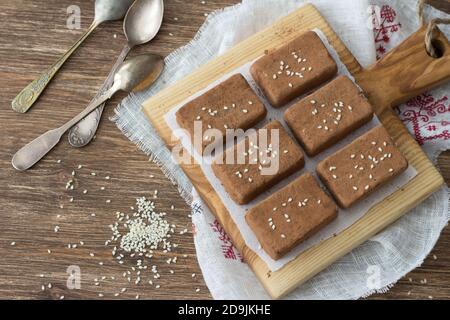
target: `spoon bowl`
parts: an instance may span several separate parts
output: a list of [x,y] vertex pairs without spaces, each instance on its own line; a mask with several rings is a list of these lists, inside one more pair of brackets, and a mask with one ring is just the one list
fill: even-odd
[[134,57],[124,62],[115,76],[114,82],[120,84],[120,89],[126,92],[135,92],[142,91],[146,89],[155,82],[162,72],[164,68],[164,61],[161,56],[152,54],[147,54]]
[[128,10],[132,4],[135,0],[96,0],[95,3],[95,22],[99,24],[108,21],[120,20],[125,16]]
[[132,4],[127,13],[124,20],[124,32],[130,47],[132,47],[146,43],[152,40],[158,32],[162,24],[164,12],[164,4],[163,0],[138,0]]
[[132,4],[135,0],[96,0],[95,3],[95,22],[99,24],[108,21],[120,20],[125,16],[128,10]]

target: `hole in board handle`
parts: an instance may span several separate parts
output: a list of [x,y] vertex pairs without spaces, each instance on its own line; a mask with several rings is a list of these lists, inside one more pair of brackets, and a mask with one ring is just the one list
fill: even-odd
[[433,58],[438,59],[444,56],[446,49],[442,41],[438,39],[433,39],[431,42],[432,45],[436,53],[437,57],[433,57]]

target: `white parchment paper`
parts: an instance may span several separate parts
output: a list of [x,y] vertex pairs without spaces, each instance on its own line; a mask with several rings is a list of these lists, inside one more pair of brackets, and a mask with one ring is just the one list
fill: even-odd
[[[315,168],[320,161],[339,150],[370,129],[381,123],[375,116],[372,121],[350,135],[345,139],[331,148],[313,158],[306,157],[306,164],[304,169],[278,184],[264,193],[247,205],[238,205],[230,198],[213,172],[210,164],[212,159],[204,159],[195,151],[192,155],[199,164],[209,182],[222,200],[224,204],[240,231],[248,247],[254,251],[267,265],[272,271],[276,271],[295,258],[304,251],[342,231],[352,225],[367,213],[369,209],[406,184],[417,175],[416,170],[411,166],[401,175],[392,181],[349,209],[340,209],[338,218],[313,236],[296,247],[287,255],[281,259],[276,261],[269,257],[261,247],[256,237],[245,221],[245,215],[246,211],[291,182],[296,178],[306,172],[312,172],[316,177]],[[249,71],[252,61],[225,75],[202,90],[193,95],[175,107],[166,115],[165,120],[172,131],[181,129],[176,120],[175,114],[182,106],[206,92],[236,73],[241,73],[247,80],[266,107],[268,114],[265,120],[256,127],[262,127],[270,120],[279,120],[287,130],[291,133],[283,118],[285,110],[305,96],[300,97],[283,108],[279,109],[272,108],[262,92],[251,76]],[[320,30],[315,30],[338,65],[338,75],[345,75],[354,81],[354,79],[346,67],[340,60],[337,53]],[[193,149],[190,140],[186,136],[180,135],[178,137],[182,142],[183,147],[189,151]]]

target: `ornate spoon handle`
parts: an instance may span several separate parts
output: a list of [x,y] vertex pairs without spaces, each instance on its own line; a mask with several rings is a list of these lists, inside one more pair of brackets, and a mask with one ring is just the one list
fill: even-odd
[[[82,147],[86,145],[91,141],[95,134],[97,130],[105,104],[104,102],[96,109],[87,116],[72,128],[69,133],[68,136],[69,143],[74,147]],[[115,74],[127,56],[131,49],[127,44],[123,49],[111,71],[104,83],[100,89],[97,95],[94,99],[101,95],[109,89],[113,83]]]
[[112,95],[120,89],[120,82],[116,84],[109,90],[93,100],[88,107],[75,117],[59,128],[48,131],[32,141],[18,151],[13,157],[12,164],[15,169],[23,171],[29,169],[47,154],[52,149],[56,146],[65,132],[91,112],[100,104],[112,97]]
[[16,98],[12,102],[12,109],[17,112],[24,113],[28,111],[33,105],[51,81],[55,75],[66,61],[95,29],[99,24],[94,22],[85,33],[63,56],[49,68],[37,79],[32,82],[18,94]]

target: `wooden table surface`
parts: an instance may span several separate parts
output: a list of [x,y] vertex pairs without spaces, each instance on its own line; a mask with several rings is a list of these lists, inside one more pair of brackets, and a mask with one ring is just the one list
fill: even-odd
[[[0,299],[74,299],[117,298],[113,295],[126,286],[127,291],[116,297],[134,299],[138,293],[141,299],[207,299],[211,297],[204,283],[196,258],[191,232],[181,235],[177,232],[190,227],[189,210],[173,185],[168,181],[160,170],[105,117],[102,122],[96,140],[84,149],[72,149],[64,136],[62,143],[31,170],[25,173],[16,172],[10,165],[11,157],[17,149],[49,128],[54,128],[80,111],[91,99],[103,81],[125,41],[120,22],[107,23],[100,27],[65,65],[33,109],[25,115],[14,113],[10,107],[10,102],[20,90],[65,52],[93,19],[93,0],[3,0],[0,4],[0,106],[0,133],[3,138],[0,153],[0,253]],[[104,242],[111,237],[110,224],[115,223],[115,211],[129,212],[137,197],[153,195],[158,189],[157,210],[168,212],[167,219],[178,226],[172,241],[180,246],[172,253],[156,253],[154,264],[158,265],[161,276],[153,285],[148,284],[149,277],[144,276],[141,284],[130,283],[121,275],[134,265],[128,260],[120,266],[111,255],[111,246],[105,246]],[[407,299],[450,298],[450,229],[446,228],[433,251],[421,266],[400,280],[387,294],[371,296],[374,299]],[[163,26],[157,38],[150,44],[137,48],[133,54],[151,52],[166,55],[191,40],[205,19],[205,13],[239,2],[238,0],[215,0],[199,1],[165,0],[166,11]],[[67,30],[67,8],[71,5],[79,5],[82,11],[82,30]],[[67,266],[78,265],[82,273],[80,290],[67,290]],[[447,182],[450,183],[450,153],[445,153],[440,157],[439,166]],[[106,116],[112,116],[114,107],[125,95],[118,95],[108,105]],[[66,183],[71,177],[75,169],[75,190],[65,190]],[[173,256],[178,256],[178,263],[169,265],[164,261]],[[68,248],[67,244],[78,244],[77,248]],[[54,232],[55,226],[59,226],[59,232]]]

